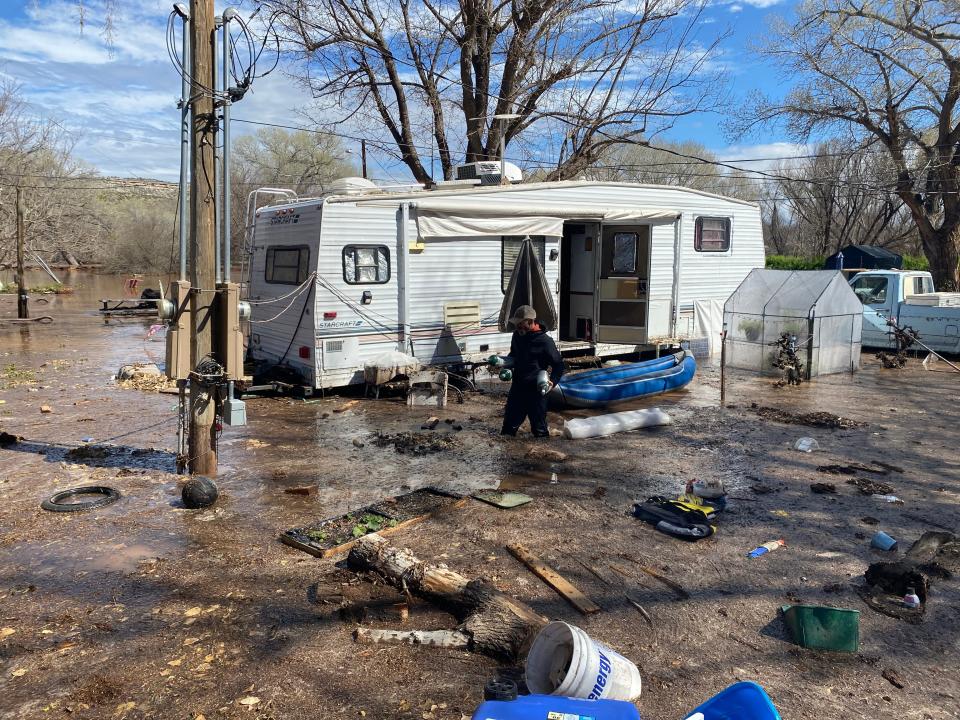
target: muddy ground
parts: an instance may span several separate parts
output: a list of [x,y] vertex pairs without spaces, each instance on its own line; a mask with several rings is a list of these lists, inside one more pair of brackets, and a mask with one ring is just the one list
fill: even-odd
[[[279,543],[277,534],[426,485],[457,491],[500,486],[522,489],[535,501],[509,512],[476,501],[393,535],[392,541],[469,576],[484,576],[547,616],[576,624],[639,664],[645,686],[638,705],[644,718],[678,720],[700,702],[741,678],[762,683],[785,718],[960,718],[960,580],[934,584],[923,623],[914,625],[871,611],[855,592],[869,563],[883,558],[868,542],[878,528],[908,545],[926,530],[960,527],[960,375],[924,370],[913,360],[906,370],[884,370],[866,354],[862,373],[828,377],[796,389],[773,389],[770,379],[732,376],[725,409],[720,407],[718,371],[704,365],[689,389],[634,406],[662,406],[675,421],[668,427],[585,441],[502,439],[497,434],[505,386],[495,382],[438,413],[462,426],[440,422],[438,450],[414,455],[376,441],[377,435],[419,431],[430,410],[407,408],[400,399],[361,400],[343,412],[344,396],[305,402],[273,397],[248,401],[249,426],[223,429],[219,501],[213,509],[193,511],[181,507],[174,463],[176,396],[118,389],[110,376],[123,363],[162,358],[163,343],[146,337],[149,320],[104,321],[94,315],[95,299],[119,293],[117,280],[85,276],[73,296],[50,297],[43,311],[56,317],[54,324],[23,329],[0,322],[0,430],[24,438],[0,450],[0,718],[454,718],[469,717],[501,663],[463,651],[356,645],[350,636],[359,621],[370,627],[399,627],[389,607],[402,599],[394,590],[324,561]],[[629,516],[632,503],[654,494],[678,492],[688,478],[723,478],[732,497],[715,536],[692,545],[663,535]],[[860,652],[825,654],[791,644],[777,609],[799,601],[860,610]],[[503,545],[520,540],[603,607],[599,614],[583,617],[509,554]],[[39,508],[53,491],[82,484],[107,484],[121,491],[121,501],[91,512],[58,515]],[[860,427],[834,429],[784,423],[750,404],[796,412],[826,412],[864,423]],[[452,616],[417,601],[404,628],[452,628]],[[877,461],[898,467],[884,476],[824,474],[816,467]],[[904,503],[887,505],[844,481],[861,476],[890,484]],[[691,593],[684,601],[621,553],[655,567]],[[745,557],[750,548],[782,537],[787,546],[758,560]],[[822,450],[807,455],[791,449],[799,436],[814,437]],[[530,448],[553,448],[569,455],[565,462],[542,461]],[[103,458],[75,451],[87,438],[109,450]],[[624,599],[627,589],[649,611],[653,627]],[[0,296],[0,318],[12,315],[14,296]],[[814,482],[835,483],[837,494],[812,494]],[[883,677],[891,669],[903,680],[901,689]],[[553,428],[576,414],[550,414]],[[315,487],[309,495],[288,494],[285,488]]]

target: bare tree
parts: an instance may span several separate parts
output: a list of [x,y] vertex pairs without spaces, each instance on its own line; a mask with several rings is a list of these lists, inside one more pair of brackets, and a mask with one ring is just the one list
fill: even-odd
[[795,24],[777,23],[761,53],[775,61],[799,82],[783,101],[760,96],[734,129],[742,133],[760,124],[783,121],[794,136],[803,139],[840,132],[862,148],[881,148],[887,153],[894,174],[888,184],[878,178],[876,189],[892,188],[909,211],[939,288],[957,287],[960,252],[960,100],[960,15],[956,0],[876,0],[806,0],[798,6]]
[[636,143],[615,145],[605,151],[599,161],[585,173],[594,179],[677,186],[691,188],[752,201],[758,201],[761,185],[757,179],[744,172],[733,171],[719,163],[719,158],[704,146],[694,141],[675,142],[662,142],[656,147]]
[[[610,145],[664,130],[679,117],[713,107],[720,86],[718,70],[708,68],[719,38],[701,44],[696,37],[702,0],[401,0],[260,0],[260,5],[272,9],[290,44],[299,49],[307,71],[306,80],[329,123],[351,119],[373,131],[384,147],[392,147],[419,183],[434,180],[424,157],[435,152],[444,178],[452,178],[456,156],[470,162],[499,158],[499,143],[550,152],[558,159],[546,178],[574,177],[589,166]],[[495,120],[496,115],[517,115],[509,119]]]

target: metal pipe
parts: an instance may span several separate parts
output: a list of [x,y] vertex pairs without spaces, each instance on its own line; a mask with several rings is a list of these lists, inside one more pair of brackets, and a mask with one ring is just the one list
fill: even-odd
[[229,31],[229,22],[235,15],[233,8],[226,8],[223,14],[223,35],[222,39],[223,53],[223,87],[224,91],[223,108],[223,178],[222,182],[223,194],[223,278],[224,282],[230,282],[231,268],[231,246],[232,238],[231,225],[232,221],[231,208],[230,143],[230,117],[231,101],[229,93],[229,64],[232,54],[232,41]]
[[401,340],[398,344],[398,348],[401,352],[413,354],[410,333],[407,281],[408,232],[410,203],[405,202],[400,205],[401,212],[400,219],[401,226],[398,233],[397,253],[398,297],[398,311],[401,334]]
[[[221,241],[222,199],[221,184],[218,179],[221,158],[218,145],[219,125],[219,118],[217,118],[217,94],[222,98],[225,93],[220,92],[220,83],[226,84],[226,76],[221,80],[217,65],[217,40],[215,30],[211,38],[211,43],[213,47],[211,69],[213,77],[212,85],[214,92],[213,112],[215,120],[213,135],[214,209],[214,243],[215,265],[215,283],[220,284],[222,280],[221,257]],[[223,21],[218,16],[215,20],[215,27]]]
[[[189,180],[189,163],[191,124],[192,124],[190,94],[190,84],[187,70],[190,66],[190,41],[188,24],[189,20],[188,15],[181,14],[183,30],[182,51],[182,63],[184,71],[182,75],[181,106],[181,147],[180,170],[179,205],[179,239],[180,269],[179,278],[182,282],[187,280],[187,196]],[[186,8],[181,6],[180,13],[186,13]]]

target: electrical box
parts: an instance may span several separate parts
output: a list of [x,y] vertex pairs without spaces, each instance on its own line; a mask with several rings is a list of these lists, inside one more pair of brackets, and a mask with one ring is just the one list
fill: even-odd
[[187,380],[191,370],[190,355],[190,292],[191,284],[187,281],[176,281],[171,284],[172,301],[174,306],[174,314],[169,322],[166,340],[166,374],[168,378],[178,380]]
[[217,300],[219,304],[217,310],[216,330],[213,338],[215,355],[225,370],[228,380],[244,380],[243,355],[243,335],[240,322],[240,285],[236,283],[222,283],[217,285]]
[[224,402],[222,416],[225,424],[231,426],[242,426],[246,425],[246,410],[244,401],[234,398],[227,398]]

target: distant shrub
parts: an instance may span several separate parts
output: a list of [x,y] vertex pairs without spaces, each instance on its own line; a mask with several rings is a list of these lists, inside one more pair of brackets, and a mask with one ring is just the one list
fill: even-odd
[[785,255],[768,255],[766,258],[766,268],[772,269],[791,270],[814,270],[823,269],[825,258],[821,256],[808,257],[804,257]]
[[921,255],[903,255],[903,270],[928,271],[929,269],[929,263],[926,257]]

